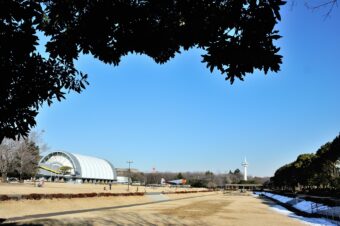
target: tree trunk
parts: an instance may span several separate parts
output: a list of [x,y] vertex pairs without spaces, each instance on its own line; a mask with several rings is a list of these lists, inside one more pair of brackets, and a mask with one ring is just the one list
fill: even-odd
[[22,176],[22,172],[20,172],[19,175],[19,183],[23,183]]
[[7,173],[2,173],[2,183],[6,183],[7,181]]
[[0,144],[1,144],[5,137],[4,134],[1,133],[0,136]]

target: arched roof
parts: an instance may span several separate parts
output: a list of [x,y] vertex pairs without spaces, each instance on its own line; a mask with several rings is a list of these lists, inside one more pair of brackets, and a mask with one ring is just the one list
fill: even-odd
[[76,177],[84,178],[89,179],[93,179],[116,180],[116,171],[112,164],[107,160],[95,157],[77,154],[67,152],[63,151],[57,151],[49,154],[42,158],[40,162],[41,163],[45,164],[69,166],[72,167],[71,174]]

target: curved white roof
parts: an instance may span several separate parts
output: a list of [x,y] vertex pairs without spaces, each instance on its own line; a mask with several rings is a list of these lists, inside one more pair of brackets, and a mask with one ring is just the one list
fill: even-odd
[[114,170],[108,161],[99,158],[88,156],[77,154],[73,154],[72,152],[72,155],[76,157],[80,165],[81,169],[81,176],[84,178],[105,179],[111,179],[111,180],[115,179]]
[[72,175],[79,178],[90,179],[116,180],[116,171],[112,164],[108,161],[100,158],[71,153],[62,151],[56,151],[58,152],[53,152],[49,154],[42,158],[40,162],[44,164],[47,164],[61,166],[68,166],[72,167],[71,174]]

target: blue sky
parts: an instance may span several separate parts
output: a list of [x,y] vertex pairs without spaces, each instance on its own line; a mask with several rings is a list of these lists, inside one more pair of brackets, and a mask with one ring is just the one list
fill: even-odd
[[283,64],[280,72],[264,75],[262,71],[247,76],[244,82],[238,80],[231,86],[218,71],[212,74],[201,61],[202,50],[194,49],[182,53],[164,65],[158,65],[146,56],[132,55],[123,58],[121,64],[117,67],[106,65],[90,56],[82,56],[77,63],[79,69],[89,74],[90,86],[81,94],[70,93],[64,101],[55,103],[50,107],[44,106],[39,113],[35,130],[45,130],[43,139],[50,147],[49,151],[60,150],[106,158],[117,167],[127,167],[126,160],[134,160],[132,167],[148,172],[154,167],[159,171],[204,171],[209,170],[219,173],[240,168],[242,160],[246,156],[249,163],[248,174],[260,176],[271,176],[277,168],[295,159],[299,154],[314,152],[323,144],[338,135],[340,131],[340,50],[339,11],[337,7],[331,17],[325,20],[322,11],[312,12],[305,8],[301,3],[291,9],[289,5],[282,8],[282,22],[277,26],[283,38],[278,41],[283,57]]

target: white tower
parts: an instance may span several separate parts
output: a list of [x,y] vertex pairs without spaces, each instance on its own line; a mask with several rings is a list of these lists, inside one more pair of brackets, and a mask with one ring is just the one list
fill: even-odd
[[248,164],[246,160],[246,157],[244,161],[242,164],[242,165],[244,168],[244,181],[247,181],[247,170]]

